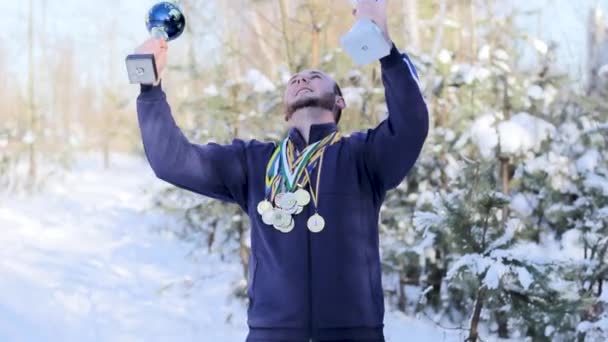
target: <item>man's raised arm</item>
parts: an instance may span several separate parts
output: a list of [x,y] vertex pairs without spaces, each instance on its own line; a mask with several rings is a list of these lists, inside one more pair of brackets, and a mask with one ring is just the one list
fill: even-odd
[[[367,131],[363,148],[363,160],[372,179],[382,190],[387,190],[395,187],[402,181],[414,164],[418,157],[428,133],[429,123],[428,110],[419,85],[418,76],[413,64],[407,55],[401,53],[393,44],[389,55],[380,60],[382,75],[382,79],[385,89],[385,96],[388,109],[388,118],[383,121],[375,128]],[[387,40],[391,42],[387,22],[387,0],[358,0],[357,7],[355,14],[357,18],[368,18],[372,20],[381,28]]]
[[384,191],[395,187],[403,180],[417,159],[428,133],[429,120],[427,107],[418,84],[418,77],[413,65],[407,56],[399,52],[397,48],[393,45],[390,55],[381,59],[382,79],[385,89],[385,96],[388,109],[388,117],[375,128],[368,130],[364,147],[364,160],[367,168],[370,172],[373,179]]
[[[149,163],[157,177],[177,186],[206,196],[230,202],[235,202],[242,206],[246,205],[247,187],[246,175],[245,144],[242,140],[235,139],[231,145],[222,145],[211,143],[200,145],[189,142],[175,122],[160,81],[153,85],[142,85],[137,101],[138,120],[144,148],[145,154]],[[161,54],[166,53],[166,49],[154,44],[162,44],[158,41],[148,41],[137,50],[141,53],[150,53]],[[162,61],[164,57],[160,56],[155,59]],[[161,70],[164,65],[156,66]]]

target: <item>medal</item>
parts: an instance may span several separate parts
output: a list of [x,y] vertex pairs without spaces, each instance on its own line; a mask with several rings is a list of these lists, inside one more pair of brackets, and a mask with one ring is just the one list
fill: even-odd
[[310,201],[310,194],[305,190],[301,188],[294,193],[295,197],[298,205],[303,207],[307,205]]
[[323,230],[323,229],[325,225],[325,221],[322,216],[317,213],[316,213],[308,219],[307,225],[309,230],[312,232],[317,233]]
[[259,202],[257,208],[257,212],[261,215],[262,215],[267,211],[271,209],[272,209],[272,205],[268,200],[264,200]]
[[273,225],[274,211],[276,209],[272,208],[269,210],[268,210],[262,214],[262,221],[267,225]]
[[297,213],[299,208],[303,208],[297,205],[296,205],[289,209],[286,209],[286,210],[289,214],[294,215]]
[[[321,232],[325,226],[325,219],[317,213],[320,178],[321,170],[325,148],[340,140],[340,132],[336,132],[320,141],[312,144],[299,153],[287,136],[276,148],[267,164],[265,179],[267,198],[258,203],[257,210],[262,217],[262,221],[267,225],[271,225],[276,229],[284,233],[292,231],[295,226],[295,221],[292,215],[297,215],[303,212],[303,207],[313,202],[316,213],[307,219],[307,226],[310,231],[316,233]],[[312,185],[312,179],[309,173],[314,172],[315,167],[317,172],[316,185]],[[303,189],[308,185],[310,189]]]
[[280,205],[281,199],[284,194],[285,193],[280,193],[276,194],[276,195],[274,199],[274,204],[279,207],[280,207]]
[[288,232],[292,231],[295,226],[295,223],[293,219],[291,219],[289,224],[285,227],[277,226],[275,226],[276,229],[284,233],[288,233]]
[[289,225],[292,218],[290,214],[284,211],[279,209],[276,209],[273,211],[272,222],[275,227],[276,228],[281,227],[283,228]]
[[283,194],[278,201],[278,205],[282,208],[288,211],[294,207],[298,204],[298,202],[294,193],[290,193],[288,192]]

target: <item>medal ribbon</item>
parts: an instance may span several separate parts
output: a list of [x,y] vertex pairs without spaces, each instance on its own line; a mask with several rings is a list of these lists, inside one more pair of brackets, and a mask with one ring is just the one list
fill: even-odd
[[[276,147],[266,167],[265,184],[266,185],[265,194],[266,199],[269,195],[272,203],[277,193],[284,189],[291,192],[298,186],[305,187],[310,180],[310,176],[305,173],[307,167],[314,166],[316,161],[322,156],[324,151],[327,146],[332,145],[342,137],[338,131],[316,143],[310,145],[295,158],[294,157],[295,149],[293,143],[286,137],[280,145]],[[302,183],[297,182],[302,178]]]
[[[307,147],[301,154],[297,160],[293,161],[293,146],[291,146],[291,153],[289,153],[288,144],[290,141],[286,138],[281,146],[281,172],[287,189],[290,193],[295,188],[297,180],[301,174],[303,168],[307,163],[309,159],[319,146],[321,146],[325,141],[315,143]],[[291,158],[289,158],[291,154]]]
[[[309,168],[305,168],[305,179],[310,185],[310,191],[316,213],[318,206],[318,198],[320,179],[324,153],[327,146],[323,146],[323,148],[318,150],[311,160],[309,164]],[[318,160],[318,164],[316,179],[314,192],[313,189],[312,179],[310,175],[314,170],[315,165]],[[339,132],[337,132],[332,140],[328,145],[332,145],[339,140],[341,136]]]

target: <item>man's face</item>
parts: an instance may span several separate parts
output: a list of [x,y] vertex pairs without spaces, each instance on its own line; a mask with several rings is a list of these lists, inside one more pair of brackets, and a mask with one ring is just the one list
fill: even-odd
[[284,97],[286,112],[286,118],[289,119],[296,110],[307,107],[318,107],[332,111],[334,110],[338,98],[334,91],[335,81],[323,72],[316,70],[304,70],[292,76],[287,85]]

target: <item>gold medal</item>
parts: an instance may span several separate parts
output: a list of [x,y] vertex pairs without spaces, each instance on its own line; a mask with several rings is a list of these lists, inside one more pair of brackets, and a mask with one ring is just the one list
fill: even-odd
[[309,203],[311,198],[309,192],[301,188],[294,193],[295,197],[298,205],[304,207],[302,206],[306,206]]
[[325,221],[322,216],[317,213],[316,213],[308,219],[307,224],[308,229],[312,232],[317,233],[323,230],[325,225]]
[[296,205],[296,211],[292,214],[297,215],[299,214],[303,211],[303,207],[298,205],[297,207]]
[[271,209],[272,209],[272,204],[267,200],[263,200],[258,203],[257,210],[260,215],[262,215],[267,211]]

